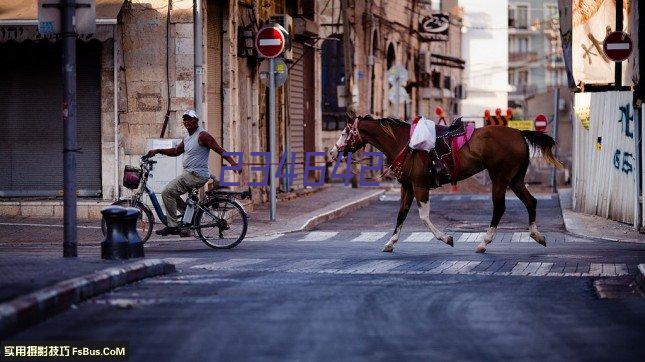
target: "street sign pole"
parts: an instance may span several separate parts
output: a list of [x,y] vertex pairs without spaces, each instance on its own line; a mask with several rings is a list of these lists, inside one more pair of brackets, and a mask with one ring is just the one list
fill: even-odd
[[76,117],[76,36],[74,25],[74,20],[76,9],[76,0],[63,0],[62,4],[63,50],[63,81],[64,85],[63,108],[62,112],[64,132],[64,146],[63,150],[64,164],[64,170],[63,174],[64,180],[63,194],[64,210],[64,230],[63,257],[77,257],[77,209],[76,154],[77,150],[76,130],[77,126]]
[[275,58],[269,58],[269,145],[271,158],[270,171],[270,177],[269,181],[270,187],[270,221],[276,221],[276,157],[275,114]]
[[[554,151],[554,155],[557,160],[557,144],[558,138],[557,140],[559,109],[559,87],[556,86],[554,93],[554,105],[553,132],[553,138],[556,142],[556,146]],[[556,169],[554,166],[552,169],[552,192],[555,193],[557,192],[557,179],[556,175],[557,175]]]

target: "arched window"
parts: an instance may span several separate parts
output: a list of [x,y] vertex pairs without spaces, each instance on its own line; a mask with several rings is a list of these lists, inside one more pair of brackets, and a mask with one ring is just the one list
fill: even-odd
[[395,63],[396,59],[396,55],[394,46],[391,42],[388,47],[387,54],[387,69],[390,69]]

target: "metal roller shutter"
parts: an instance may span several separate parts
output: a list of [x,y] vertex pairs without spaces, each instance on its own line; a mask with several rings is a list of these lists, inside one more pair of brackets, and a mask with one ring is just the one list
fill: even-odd
[[[216,1],[210,0],[207,4],[207,53],[206,57],[207,63],[206,91],[207,113],[207,130],[219,143],[223,145],[222,134],[222,105],[223,101],[222,86],[222,60],[223,38],[222,22],[223,20],[223,4],[220,4]],[[221,161],[219,157],[210,157],[209,162],[211,172],[218,178],[220,177]]]
[[304,65],[304,61],[301,57],[303,53],[303,45],[300,43],[293,43],[293,60],[300,60],[291,67],[289,71],[288,84],[288,93],[289,125],[288,129],[289,153],[296,153],[296,159],[295,178],[292,187],[299,188],[303,187],[304,162]]
[[[21,43],[5,43],[0,45],[0,119],[3,131],[0,135],[0,175],[0,196],[58,196],[63,184],[63,127],[61,119],[62,92],[61,47],[59,43],[25,41]],[[97,40],[87,43],[77,42],[77,129],[78,147],[82,148],[82,153],[77,154],[78,184],[79,195],[100,196],[101,188],[100,68],[101,60],[101,44]]]

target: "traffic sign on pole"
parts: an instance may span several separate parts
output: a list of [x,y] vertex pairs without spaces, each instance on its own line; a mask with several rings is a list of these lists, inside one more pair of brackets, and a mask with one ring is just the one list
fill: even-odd
[[257,34],[255,43],[259,56],[266,58],[274,58],[281,54],[284,51],[286,40],[284,29],[276,24],[271,24],[264,27]]
[[633,50],[633,44],[631,39],[627,33],[620,31],[616,31],[608,34],[605,39],[603,43],[603,49],[608,58],[615,62],[621,62],[627,59],[631,54]]
[[545,131],[548,123],[547,118],[544,114],[540,114],[535,117],[534,123],[534,127],[536,131],[543,132]]
[[276,57],[280,55],[284,50],[289,35],[285,29],[278,24],[271,23],[267,25],[260,30],[256,36],[255,45],[260,56],[269,59],[268,66],[269,106],[268,114],[269,124],[269,150],[271,157],[269,187],[270,185],[269,212],[271,221],[275,221],[277,217],[276,202],[277,197],[276,180],[276,133],[275,110],[276,66],[277,65],[282,69],[281,73],[286,74],[286,65],[279,59],[276,65]]

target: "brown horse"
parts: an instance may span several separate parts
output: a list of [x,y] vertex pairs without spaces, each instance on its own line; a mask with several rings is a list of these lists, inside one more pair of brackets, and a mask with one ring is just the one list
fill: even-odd
[[[452,179],[456,181],[463,180],[487,169],[492,182],[493,215],[491,223],[476,251],[485,253],[486,247],[492,240],[500,220],[505,210],[505,193],[509,187],[523,203],[528,211],[530,236],[541,245],[546,246],[546,239],[538,230],[535,222],[537,201],[526,188],[524,180],[530,161],[529,145],[540,150],[545,160],[559,169],[563,165],[554,157],[552,150],[556,144],[553,138],[541,132],[519,130],[502,126],[488,126],[474,130],[471,140],[457,153],[461,164]],[[339,139],[330,152],[330,156],[334,161],[342,153],[354,152],[369,144],[383,152],[390,164],[408,144],[409,140],[410,125],[403,121],[391,118],[376,119],[370,116],[348,116],[348,124],[342,132]],[[392,252],[400,234],[401,228],[414,198],[416,198],[421,220],[436,238],[453,247],[453,238],[435,227],[429,217],[429,191],[436,186],[433,174],[429,172],[429,158],[426,152],[413,150],[407,154],[402,164],[402,172],[398,179],[401,184],[401,194],[400,207],[395,228],[393,234],[384,247],[383,252]]]

